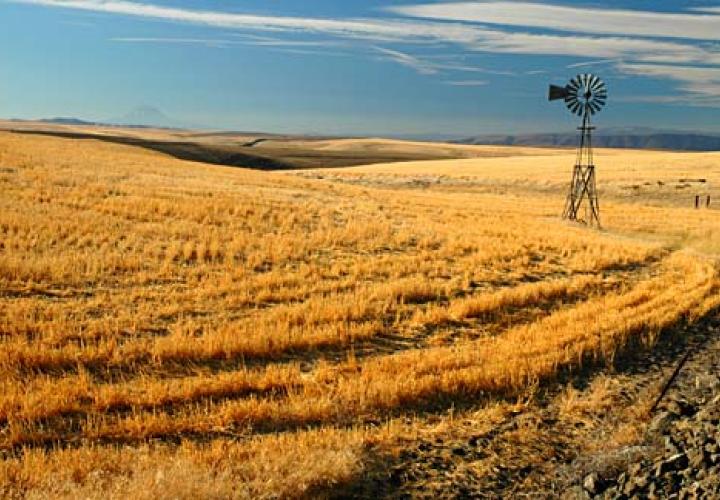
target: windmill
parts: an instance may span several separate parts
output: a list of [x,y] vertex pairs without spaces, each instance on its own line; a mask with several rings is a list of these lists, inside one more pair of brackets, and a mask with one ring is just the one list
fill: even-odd
[[[581,222],[593,226],[600,227],[600,218],[592,144],[592,131],[596,128],[591,126],[590,117],[600,111],[607,101],[607,90],[605,85],[599,77],[591,74],[581,74],[572,79],[565,87],[551,85],[549,91],[549,101],[564,99],[567,107],[572,113],[582,117],[582,124],[578,129],[581,134],[573,175],[563,214],[563,218],[573,221]],[[583,205],[585,209],[584,219],[580,218]]]

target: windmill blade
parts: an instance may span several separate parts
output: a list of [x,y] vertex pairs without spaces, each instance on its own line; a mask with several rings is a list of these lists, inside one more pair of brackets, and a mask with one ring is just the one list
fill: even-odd
[[589,85],[592,90],[596,90],[598,86],[602,83],[600,79],[595,75],[591,75]]
[[583,85],[585,88],[589,87],[589,83],[592,75],[586,73],[582,75],[583,79]]
[[580,86],[580,84],[578,80],[575,80],[579,77],[576,77],[571,79],[568,85],[569,89],[576,93]]
[[584,86],[585,88],[584,81],[584,75],[581,74],[576,76],[577,88],[578,93],[580,93],[584,92]]

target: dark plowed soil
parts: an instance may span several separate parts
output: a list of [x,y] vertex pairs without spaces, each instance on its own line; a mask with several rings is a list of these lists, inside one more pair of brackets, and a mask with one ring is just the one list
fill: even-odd
[[[379,498],[667,498],[674,494],[681,498],[720,498],[719,482],[718,417],[720,409],[720,316],[715,314],[693,325],[680,326],[665,335],[656,348],[649,352],[638,349],[619,358],[611,366],[572,375],[537,392],[530,401],[520,405],[485,432],[477,431],[484,425],[472,417],[458,419],[448,432],[407,443],[398,455],[392,458],[378,454],[375,467],[347,489],[337,494],[342,497]],[[657,408],[650,414],[650,409],[681,360],[689,352],[690,356]]]

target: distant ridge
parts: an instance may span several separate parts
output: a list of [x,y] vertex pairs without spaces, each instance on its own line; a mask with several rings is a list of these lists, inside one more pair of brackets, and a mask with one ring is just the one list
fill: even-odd
[[43,119],[37,121],[45,123],[67,125],[88,126],[99,125],[98,123],[70,117],[56,117],[55,118]]
[[74,117],[57,117],[33,120],[13,119],[10,121],[22,122],[34,121],[40,123],[77,126],[102,126],[136,128],[154,128],[179,129],[198,129],[203,127],[192,126],[170,117],[156,107],[144,105],[136,107],[124,115],[118,117],[101,120],[86,120]]
[[134,127],[145,127],[176,128],[192,128],[187,126],[179,121],[172,118],[159,109],[153,106],[143,105],[135,108],[123,116],[104,120],[105,124]]
[[[665,131],[643,128],[630,128],[626,129],[608,129],[593,136],[594,145],[600,147],[640,149],[655,149],[697,151],[720,151],[720,134],[713,134],[693,132]],[[577,145],[578,139],[576,133],[549,133],[545,134],[509,135],[482,135],[458,140],[450,142],[460,144],[487,145],[499,145],[573,147]]]

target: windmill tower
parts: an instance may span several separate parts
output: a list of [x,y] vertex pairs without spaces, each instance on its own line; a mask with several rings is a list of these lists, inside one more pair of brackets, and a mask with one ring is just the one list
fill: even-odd
[[565,87],[551,85],[549,92],[549,101],[563,99],[567,107],[572,113],[582,117],[582,124],[578,129],[580,133],[580,141],[572,178],[563,213],[563,218],[583,223],[600,228],[600,212],[596,187],[596,180],[592,144],[592,131],[596,128],[591,125],[590,117],[600,111],[607,101],[607,90],[605,84],[597,76],[590,74],[581,74],[572,79]]

